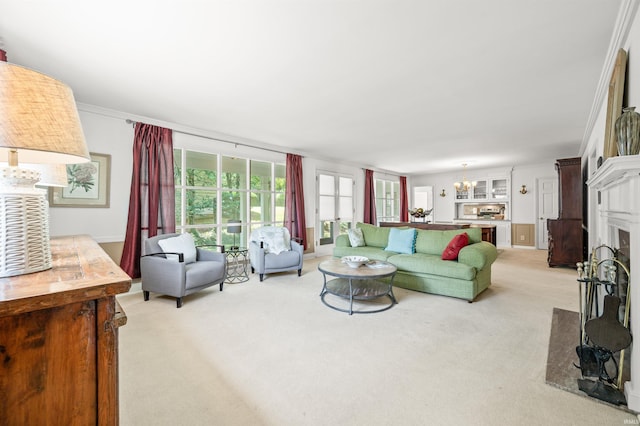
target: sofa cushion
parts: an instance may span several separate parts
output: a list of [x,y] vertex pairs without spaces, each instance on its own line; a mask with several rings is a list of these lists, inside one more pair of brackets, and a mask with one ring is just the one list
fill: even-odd
[[391,251],[406,254],[411,254],[415,252],[415,247],[416,229],[414,228],[403,229],[399,228],[391,228],[388,239],[388,244],[385,248],[386,251]]
[[362,230],[366,244],[367,246],[374,247],[383,248],[387,246],[389,233],[392,228],[384,227],[378,227],[370,224],[362,223],[357,223],[356,227]]
[[335,246],[333,252],[333,257],[354,256],[363,256],[368,258],[372,260],[376,260],[385,261],[392,256],[397,255],[397,253],[393,252],[386,251],[380,248],[371,247],[367,246],[363,247],[357,247]]
[[[158,240],[158,245],[162,248],[162,252],[183,253],[185,263],[192,263],[196,261],[197,253],[194,240],[190,233],[184,233],[179,236]],[[179,258],[177,255],[166,255],[167,259],[178,262]]]
[[366,245],[365,241],[364,236],[361,229],[357,228],[350,228],[352,229],[348,229],[348,235],[350,243],[352,247],[361,247]]
[[395,265],[401,271],[424,274],[441,276],[465,280],[473,280],[476,275],[476,268],[459,262],[452,262],[444,261],[437,255],[432,255],[417,253],[411,255],[405,254],[397,254],[386,260]]
[[457,235],[453,237],[447,246],[442,253],[442,260],[456,260],[461,249],[467,245],[469,240],[467,233],[463,233]]
[[425,230],[417,229],[416,244],[415,250],[419,253],[423,253],[441,256],[442,253],[454,236],[463,233],[467,233],[469,240],[469,244],[476,243],[482,241],[482,232],[481,228],[463,228],[465,229],[447,230]]

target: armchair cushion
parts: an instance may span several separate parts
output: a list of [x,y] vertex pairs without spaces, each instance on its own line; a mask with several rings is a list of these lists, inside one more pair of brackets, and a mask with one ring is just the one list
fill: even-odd
[[[191,234],[187,233],[184,233],[178,236],[164,239],[158,241],[159,246],[161,247],[163,252],[168,253],[170,252],[175,253],[183,253],[185,263],[192,263],[196,261],[197,253],[194,240]],[[173,261],[178,262],[178,255],[167,254],[166,257]]]

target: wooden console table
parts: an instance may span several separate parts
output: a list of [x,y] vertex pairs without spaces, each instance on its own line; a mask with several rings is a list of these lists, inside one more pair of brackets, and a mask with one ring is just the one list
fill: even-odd
[[53,268],[42,272],[0,279],[0,425],[47,424],[84,425],[118,425],[118,327],[126,323],[126,317],[117,303],[114,295],[129,291],[131,280],[89,236],[72,236],[51,239]]

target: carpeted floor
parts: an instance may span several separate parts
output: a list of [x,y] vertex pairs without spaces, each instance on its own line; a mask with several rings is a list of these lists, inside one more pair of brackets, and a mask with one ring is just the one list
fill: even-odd
[[262,284],[255,275],[246,283],[225,286],[221,293],[216,286],[185,298],[183,307],[176,310],[174,299],[154,294],[144,303],[139,284],[118,298],[129,319],[120,330],[120,424],[124,426],[165,425],[442,425],[461,424],[484,425],[623,425],[639,421],[633,415],[546,384],[545,373],[553,308],[577,311],[578,300],[575,270],[546,266],[546,251],[511,249],[502,251],[492,270],[492,286],[470,304],[462,300],[399,289],[393,290],[399,303],[381,314],[350,315],[327,308],[321,301],[322,276],[316,268],[320,259],[306,259],[301,278],[295,272],[268,275]]
[[[592,398],[578,388],[578,380],[582,378],[580,370],[574,366],[580,364],[575,349],[580,340],[579,333],[580,328],[579,313],[562,309],[554,308],[553,312],[549,343],[545,381],[549,384],[592,400],[596,402],[608,405],[629,412],[626,406],[611,404],[596,398]],[[625,360],[623,371],[623,382],[628,381],[630,376],[628,359]],[[588,376],[588,380],[596,380]]]

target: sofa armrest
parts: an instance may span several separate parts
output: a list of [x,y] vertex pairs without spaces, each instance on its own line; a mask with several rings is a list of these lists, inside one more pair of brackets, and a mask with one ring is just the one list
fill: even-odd
[[336,238],[335,245],[337,247],[351,247],[351,246],[348,234],[341,234]]
[[482,241],[477,243],[471,244],[462,248],[458,255],[458,262],[474,267],[478,270],[481,270],[490,265],[497,259],[497,248],[492,244],[486,241]]

